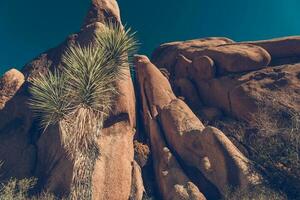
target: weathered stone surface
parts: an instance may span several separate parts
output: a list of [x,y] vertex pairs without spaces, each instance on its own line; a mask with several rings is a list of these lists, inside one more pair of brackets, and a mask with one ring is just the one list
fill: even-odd
[[[159,110],[160,110],[169,103],[176,98],[166,77],[161,77],[161,73],[150,61],[146,56],[136,56],[135,64],[137,73],[137,78],[139,82],[141,90],[143,90],[142,97],[142,101],[143,111],[148,109],[147,105],[149,106],[149,110],[151,115],[155,117],[157,116]],[[148,105],[147,101],[152,103]],[[148,84],[141,84],[146,83]]]
[[154,167],[158,186],[161,193],[163,199],[170,200],[176,199],[181,200],[179,199],[190,200],[202,200],[206,199],[196,186],[190,181],[182,170],[179,164],[176,159],[167,147],[165,143],[160,130],[156,121],[149,119],[148,124],[149,122],[149,131],[152,149],[154,160]]
[[261,47],[265,49],[271,55],[272,59],[272,65],[276,65],[289,64],[293,63],[300,62],[300,36],[292,36],[290,37],[278,38],[276,39],[259,41],[247,42],[245,43],[253,44]]
[[200,109],[202,105],[202,103],[198,95],[198,93],[197,89],[192,82],[188,79],[177,79],[174,84],[177,91],[177,95],[184,97],[184,98],[188,105],[196,111]]
[[143,182],[141,169],[139,165],[134,161],[133,163],[132,180],[131,192],[130,196],[130,200],[142,200],[145,190]]
[[196,81],[203,80],[209,80],[214,78],[216,74],[216,67],[213,60],[210,57],[206,56],[201,56],[199,57],[195,57],[192,62],[192,65],[188,70],[189,77],[193,80],[198,80]]
[[[188,70],[190,80],[196,87],[201,101],[204,105],[219,108],[227,114],[236,118],[249,120],[250,117],[255,114],[258,108],[266,101],[276,97],[280,99],[286,106],[298,111],[299,99],[299,82],[297,77],[298,69],[298,64],[292,65],[272,66],[280,64],[300,62],[298,43],[300,41],[298,36],[261,41],[223,44],[218,44],[214,46],[207,46],[200,48],[188,45],[191,41],[170,43],[162,45],[159,49],[155,51],[153,60],[157,63],[159,68],[162,64],[167,69],[170,74],[170,82],[177,95],[181,95],[178,92],[178,84],[181,78],[176,78],[174,72],[176,72],[176,56],[181,55],[192,62]],[[188,103],[192,97],[186,98],[185,96],[184,100]],[[272,68],[267,66],[270,59]],[[230,73],[228,72],[243,72],[243,74]],[[288,100],[284,98],[284,96],[294,100]],[[214,67],[217,73],[214,74]],[[192,107],[194,111],[198,110]],[[208,41],[216,41],[214,39]]]
[[281,104],[295,111],[300,111],[300,83],[299,79],[300,67],[298,63],[293,65],[284,65],[260,70],[243,75],[227,76],[205,82],[198,82],[197,87],[202,100],[208,105],[214,106],[220,108],[228,114],[233,116],[239,119],[250,120],[260,106],[263,106],[265,102],[277,100]]
[[160,118],[161,125],[168,143],[175,152],[189,165],[194,166],[202,172],[208,180],[212,182],[222,193],[226,192],[226,188],[229,186],[238,186],[244,188],[251,184],[251,180],[248,161],[222,132],[217,129],[208,127],[204,128],[203,124],[200,121],[184,103],[180,100],[174,100],[161,111]]
[[11,99],[22,85],[24,82],[24,76],[22,73],[15,69],[12,69],[8,71],[1,77],[0,82],[0,110],[4,108],[6,102]]
[[[222,132],[217,129],[209,127],[205,128],[201,122],[184,102],[169,94],[172,92],[169,84],[156,67],[144,56],[138,56],[136,63],[137,73],[142,95],[143,105],[144,122],[149,129],[152,150],[154,154],[157,149],[165,148],[169,158],[176,161],[176,157],[172,156],[171,151],[176,153],[180,158],[184,165],[192,166],[199,170],[206,178],[202,184],[206,184],[212,183],[218,188],[220,192],[225,193],[228,186],[235,186],[245,188],[250,184],[254,184],[259,179],[256,175],[250,172],[249,164],[247,158],[241,153],[238,150]],[[157,156],[154,160],[163,158],[162,153],[156,152]],[[160,148],[156,146],[166,137],[166,143],[161,144]],[[199,188],[202,193],[209,195],[209,191],[202,191],[202,188]],[[161,139],[152,138],[161,134]],[[156,169],[160,163],[154,163]],[[154,111],[150,111],[153,107],[158,108]],[[160,189],[164,192],[164,188],[161,184]]]
[[270,62],[271,58],[267,51],[260,47],[254,45],[240,44],[228,44],[226,45],[222,45],[214,47],[210,47],[201,51],[197,51],[193,57],[204,56],[208,56],[214,61],[218,71],[222,73],[223,71],[228,72],[242,72],[260,69],[266,67]]
[[147,57],[143,56],[136,56],[136,66],[137,76],[140,86],[143,105],[142,104],[143,109],[144,121],[145,126],[150,138],[154,169],[159,190],[163,199],[169,200],[174,199],[199,200],[206,199],[196,186],[188,178],[181,168],[178,162],[168,148],[163,138],[163,134],[160,129],[158,122],[156,121],[156,117],[163,106],[169,104],[175,97],[166,78],[162,75],[156,67],[151,63]]
[[233,41],[227,38],[222,38],[212,37],[210,38],[206,38],[194,40],[191,40],[183,42],[175,42],[163,44],[154,51],[152,55],[152,61],[157,67],[162,68],[166,68],[170,73],[172,68],[175,65],[177,56],[181,54],[187,58],[188,59],[192,60],[192,55],[196,52],[206,48],[216,46],[233,43]]
[[[6,172],[2,179],[13,177],[19,178],[36,176],[39,181],[38,186],[40,190],[46,189],[60,196],[67,195],[69,190],[73,164],[69,159],[61,145],[60,136],[58,128],[52,127],[43,132],[38,122],[34,120],[32,113],[28,106],[29,93],[28,92],[28,81],[39,73],[44,73],[50,69],[61,68],[61,58],[63,54],[68,46],[77,42],[84,46],[94,40],[92,39],[93,34],[103,27],[103,22],[109,20],[115,20],[120,22],[119,11],[116,1],[112,0],[94,0],[92,4],[91,8],[81,32],[70,36],[64,43],[42,54],[25,66],[22,71],[25,75],[26,81],[16,94],[6,105],[0,112],[0,159],[5,162],[3,169]],[[128,68],[124,73],[128,76],[123,80],[116,83],[119,93],[114,105],[111,113],[105,123],[105,127],[98,141],[99,147],[101,154],[96,163],[93,178],[93,193],[94,199],[128,200],[130,196],[133,173],[133,168],[132,164],[134,160],[133,138],[135,131],[135,99],[133,86]]]

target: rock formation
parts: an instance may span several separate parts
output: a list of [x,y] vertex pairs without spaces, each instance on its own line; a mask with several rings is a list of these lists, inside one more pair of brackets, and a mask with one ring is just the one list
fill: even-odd
[[[61,68],[61,58],[67,47],[72,44],[77,43],[85,45],[93,41],[93,37],[95,32],[99,31],[105,22],[110,21],[117,23],[121,23],[118,6],[116,0],[93,0],[88,14],[84,24],[80,32],[72,35],[62,44],[42,54],[26,65],[22,71],[25,77],[25,83],[18,91],[18,87],[22,84],[22,77],[16,72],[9,72],[3,77],[4,91],[11,82],[16,82],[16,87],[5,94],[11,96],[16,93],[0,112],[0,160],[4,161],[3,171],[6,173],[0,179],[33,177],[38,178],[38,186],[40,191],[47,190],[54,193],[59,196],[67,195],[70,188],[70,183],[73,163],[69,159],[64,149],[61,145],[60,137],[60,133],[57,127],[51,127],[44,131],[40,127],[39,122],[34,118],[32,113],[28,106],[29,93],[28,92],[29,80],[33,77],[40,73],[57,68]],[[122,199],[127,200],[131,196],[136,196],[140,200],[144,190],[142,186],[140,174],[134,161],[133,139],[135,132],[135,99],[133,87],[128,68],[127,74],[127,78],[117,83],[119,95],[115,102],[112,112],[105,123],[105,127],[99,140],[99,148],[102,153],[96,163],[93,179],[93,192],[94,199],[114,199],[118,200]],[[6,82],[7,77],[12,77]]]
[[[229,115],[239,119],[248,120],[257,112],[259,106],[264,104],[263,99],[268,99],[272,100],[275,96],[281,100],[281,103],[298,112],[300,99],[299,94],[300,89],[299,78],[299,65],[297,63],[300,58],[300,51],[297,45],[300,41],[300,37],[289,37],[270,40],[253,42],[235,43],[229,39],[221,38],[208,38],[183,42],[168,43],[160,46],[153,54],[153,62],[160,68],[167,69],[170,74],[170,81],[176,94],[184,97],[187,103],[195,101],[195,98],[199,99],[199,105],[203,104],[203,110],[205,106],[218,108]],[[183,80],[193,82],[193,86],[182,90],[182,84],[177,84]],[[202,109],[191,105],[195,112]],[[187,73],[182,73],[183,67]],[[177,77],[179,72],[182,77]],[[186,61],[182,62],[183,56]],[[290,98],[290,102],[286,97]]]
[[[217,121],[223,116],[249,121],[259,112],[260,106],[265,106],[268,99],[271,103],[275,96],[280,104],[296,112],[300,113],[300,37],[291,37],[269,40],[237,43],[227,38],[215,37],[163,44],[154,51],[151,62],[146,56],[137,55],[135,59],[136,85],[134,89],[129,69],[124,71],[127,78],[116,83],[119,92],[109,116],[105,122],[98,144],[101,153],[96,163],[93,175],[93,196],[95,200],[141,200],[147,191],[144,174],[145,166],[152,164],[156,187],[150,188],[158,192],[158,199],[171,200],[213,200],[222,198],[229,187],[245,188],[258,184],[262,178],[251,166],[249,160],[222,131],[212,126],[208,126],[206,122]],[[60,132],[57,126],[50,126],[44,131],[28,106],[30,79],[49,70],[62,69],[61,60],[63,54],[70,45],[78,43],[84,46],[92,42],[95,33],[101,30],[108,21],[121,24],[120,12],[116,0],[91,0],[91,6],[80,32],[69,36],[62,44],[43,53],[24,66],[21,72],[13,69],[4,74],[0,81],[0,161],[5,161],[0,176],[0,181],[16,178],[18,179],[35,177],[39,180],[35,192],[47,190],[60,197],[69,195],[73,164],[62,145]],[[142,135],[146,139],[141,143],[136,140]],[[136,103],[135,95],[141,101]]]
[[[186,174],[177,163],[182,162],[186,165],[196,168],[205,178],[204,182],[198,186],[199,191],[208,196],[212,196],[209,190],[206,190],[200,186],[207,185],[214,185],[211,187],[224,194],[227,188],[233,186],[245,188],[249,185],[257,183],[258,178],[254,172],[251,172],[249,162],[222,132],[215,128],[211,127],[205,127],[199,119],[194,114],[186,104],[175,96],[168,81],[152,63],[144,56],[136,56],[136,65],[137,77],[140,89],[140,94],[142,98],[142,106],[144,123],[150,138],[151,144],[151,149],[154,155],[154,166],[160,190],[164,199],[175,199],[167,195],[177,195],[177,190],[173,191],[175,186],[170,186],[170,180],[164,180],[173,174]],[[183,182],[179,182],[186,193],[189,193],[187,188],[183,187],[190,181],[187,179]],[[179,175],[171,179],[175,185]],[[166,164],[166,157],[171,164]],[[165,172],[167,177],[160,177]],[[175,167],[177,172],[171,173]],[[190,197],[187,199],[194,199]]]

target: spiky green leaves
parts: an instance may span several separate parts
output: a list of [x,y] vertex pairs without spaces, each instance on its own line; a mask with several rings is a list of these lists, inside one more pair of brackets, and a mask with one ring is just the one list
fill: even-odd
[[70,108],[70,104],[67,100],[66,87],[65,89],[66,79],[62,74],[57,71],[53,73],[49,72],[38,77],[32,79],[32,87],[31,85],[30,90],[32,97],[30,101],[30,105],[34,110],[39,118],[41,118],[42,126],[47,127],[48,125],[57,123],[67,113]]
[[30,89],[32,96],[30,103],[31,107],[37,114],[41,118],[43,126],[47,126],[51,124],[55,124],[63,119],[68,120],[72,114],[77,113],[79,108],[86,108],[90,111],[93,111],[96,115],[106,113],[109,109],[114,96],[117,92],[115,86],[115,82],[119,79],[124,78],[124,69],[129,67],[130,58],[137,48],[137,43],[134,38],[134,34],[130,33],[130,30],[125,31],[120,25],[110,24],[95,36],[95,41],[91,44],[85,47],[78,45],[71,46],[65,53],[62,60],[63,69],[61,73],[55,72],[50,72],[33,79]]

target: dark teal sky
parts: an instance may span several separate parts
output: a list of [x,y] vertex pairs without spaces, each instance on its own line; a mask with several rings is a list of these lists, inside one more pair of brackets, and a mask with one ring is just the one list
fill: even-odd
[[[295,35],[300,35],[300,0],[119,0],[123,22],[138,32],[138,38],[142,44],[140,53],[149,54],[161,43],[170,41],[191,39],[212,36],[225,36],[238,41],[245,40],[253,40],[264,39],[282,36]],[[4,71],[11,67],[21,68],[25,63],[29,61],[40,53],[60,43],[71,33],[78,31],[88,8],[89,0],[0,0],[0,75]]]

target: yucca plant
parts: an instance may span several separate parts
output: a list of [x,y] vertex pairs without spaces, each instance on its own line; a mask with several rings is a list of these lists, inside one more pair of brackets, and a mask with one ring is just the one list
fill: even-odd
[[96,34],[94,41],[90,44],[84,47],[77,44],[70,47],[63,56],[62,61],[63,66],[61,71],[49,72],[32,79],[30,89],[32,96],[30,101],[30,105],[40,119],[42,124],[45,129],[50,125],[58,124],[61,134],[62,142],[66,150],[74,162],[73,176],[71,188],[71,199],[92,199],[91,178],[95,162],[100,152],[97,145],[97,139],[100,135],[104,120],[109,112],[117,92],[116,85],[116,81],[126,78],[131,78],[125,76],[124,70],[128,70],[132,56],[138,46],[133,34],[129,30],[125,31],[121,26],[110,23],[103,30]]

